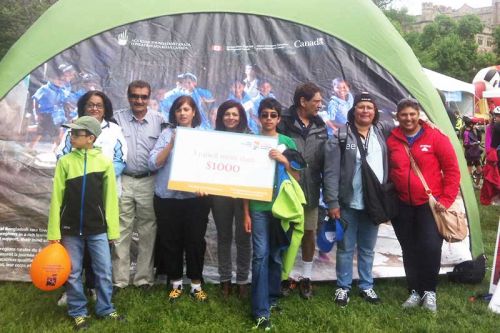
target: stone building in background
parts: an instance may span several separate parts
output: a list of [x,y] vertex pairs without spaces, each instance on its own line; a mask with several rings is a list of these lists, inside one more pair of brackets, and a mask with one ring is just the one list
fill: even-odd
[[421,32],[426,25],[433,22],[437,15],[445,15],[457,20],[467,15],[474,15],[478,16],[484,25],[482,33],[476,35],[476,41],[478,45],[478,50],[484,52],[491,52],[494,50],[495,42],[492,34],[496,26],[500,25],[500,0],[491,0],[492,4],[490,6],[478,8],[473,8],[465,4],[461,7],[457,9],[441,5],[436,5],[431,2],[424,2],[422,5],[422,14],[415,16],[416,19],[414,24],[412,24],[411,29]]

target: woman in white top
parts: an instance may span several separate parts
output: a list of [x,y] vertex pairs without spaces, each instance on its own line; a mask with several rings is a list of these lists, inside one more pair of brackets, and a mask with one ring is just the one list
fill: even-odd
[[[121,174],[125,167],[127,152],[127,145],[120,126],[116,122],[113,118],[113,110],[111,101],[103,92],[95,90],[91,90],[80,97],[77,103],[78,116],[91,116],[95,118],[100,122],[102,130],[101,134],[96,140],[94,145],[101,148],[104,155],[110,158],[113,162],[117,182],[118,196],[121,194]],[[90,258],[85,248],[84,258],[85,284],[87,294],[95,298],[94,274],[91,267]],[[56,150],[56,155],[57,159],[66,154],[70,153],[72,149],[69,132],[71,131],[66,131],[61,142]],[[58,305],[66,305],[66,293],[64,292],[58,301]]]
[[[120,126],[116,122],[113,117],[113,110],[111,101],[102,91],[92,90],[84,94],[77,102],[78,116],[91,116],[97,119],[101,124],[102,132],[100,136],[96,139],[95,146],[101,148],[104,155],[112,159],[117,179],[117,184],[119,193],[122,186],[118,186],[121,173],[125,167],[127,151],[127,145]],[[64,135],[63,140],[56,150],[57,159],[70,152],[72,148],[68,130]]]

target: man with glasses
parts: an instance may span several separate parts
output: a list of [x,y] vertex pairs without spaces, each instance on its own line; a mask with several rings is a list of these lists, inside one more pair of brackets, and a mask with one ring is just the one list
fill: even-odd
[[[149,170],[148,163],[149,153],[153,148],[162,130],[162,124],[167,122],[159,112],[148,112],[148,104],[152,87],[146,82],[139,79],[130,83],[127,91],[130,108],[119,110],[113,115],[123,130],[128,147],[127,162],[122,179],[122,194],[120,200],[120,239],[116,242],[113,260],[113,283],[116,291],[126,287],[131,284],[146,290],[152,286],[154,281],[153,266],[153,253],[157,227],[154,212],[153,203],[154,174]],[[136,271],[132,281],[130,281],[130,249],[133,230],[137,230],[139,238]]]
[[[318,208],[323,170],[323,153],[324,145],[327,139],[327,130],[324,122],[318,113],[322,106],[322,99],[319,87],[313,83],[309,82],[296,87],[293,99],[294,103],[284,115],[278,128],[279,132],[292,138],[295,142],[298,150],[307,162],[307,168],[301,171],[299,182],[306,196],[307,204],[304,209],[305,216],[304,229],[304,235],[302,241],[302,263],[303,269],[299,287],[301,297],[309,300],[312,296],[312,287],[311,283],[313,259],[315,248],[315,234],[318,218]],[[289,278],[289,271],[284,271],[282,275],[282,293],[286,296],[291,290],[291,282]]]

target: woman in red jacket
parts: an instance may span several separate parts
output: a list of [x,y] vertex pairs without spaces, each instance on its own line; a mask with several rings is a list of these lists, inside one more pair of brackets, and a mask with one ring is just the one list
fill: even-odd
[[400,125],[393,130],[387,141],[390,157],[390,177],[398,192],[400,201],[400,207],[399,216],[391,221],[397,237],[401,245],[403,254],[403,260],[410,297],[402,304],[403,308],[412,308],[420,305],[433,312],[437,311],[436,300],[436,289],[441,258],[442,238],[438,232],[428,201],[428,196],[421,181],[411,168],[409,156],[404,145],[408,146],[432,193],[438,202],[436,208],[443,210],[449,208],[454,201],[459,191],[460,175],[458,164],[454,149],[448,137],[432,125],[419,119],[420,109],[418,102],[413,99],[402,99],[397,106],[397,119]]

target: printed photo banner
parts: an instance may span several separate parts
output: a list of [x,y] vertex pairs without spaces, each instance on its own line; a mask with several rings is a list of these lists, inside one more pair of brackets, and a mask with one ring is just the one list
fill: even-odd
[[[202,115],[202,129],[213,128],[217,107],[228,98],[238,101],[244,106],[252,133],[259,133],[257,113],[262,97],[274,97],[286,108],[290,106],[296,86],[307,81],[315,82],[322,89],[323,105],[320,115],[328,122],[334,123],[345,122],[345,113],[352,104],[354,94],[369,90],[377,103],[381,121],[393,122],[396,102],[409,94],[402,84],[376,62],[347,42],[316,29],[289,21],[249,14],[207,13],[163,16],[116,27],[74,45],[36,68],[0,101],[1,122],[0,129],[0,280],[29,281],[29,267],[32,257],[46,245],[46,226],[56,157],[53,152],[64,132],[59,125],[76,119],[76,101],[88,90],[102,90],[111,100],[115,110],[129,107],[126,94],[128,83],[137,79],[148,81],[152,88],[148,112],[160,112],[168,117],[172,103],[179,95],[191,95],[195,100]],[[400,249],[390,224],[379,233],[374,273],[377,277],[402,276],[403,272]],[[469,239],[461,243],[443,247],[443,269],[451,270],[456,263],[471,259]],[[217,281],[216,234],[214,223],[210,222],[207,229],[207,254],[204,273],[207,280]],[[324,265],[317,265],[313,276],[315,280],[334,280],[334,251]]]
[[264,201],[272,201],[272,196],[276,162],[268,157],[269,150],[277,147],[277,138],[247,134],[241,134],[218,131],[207,131],[189,128],[177,127],[168,189],[191,192],[203,192],[216,195]]

